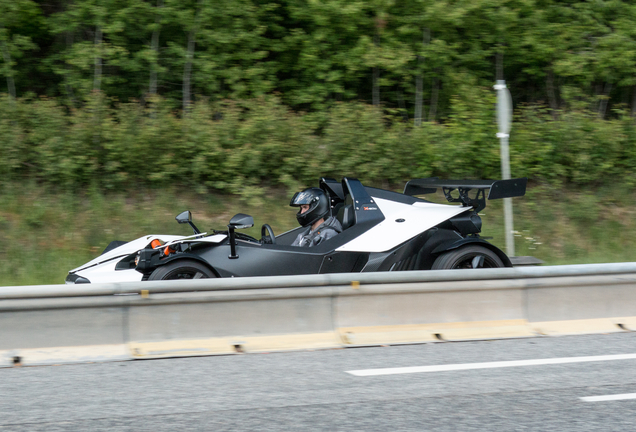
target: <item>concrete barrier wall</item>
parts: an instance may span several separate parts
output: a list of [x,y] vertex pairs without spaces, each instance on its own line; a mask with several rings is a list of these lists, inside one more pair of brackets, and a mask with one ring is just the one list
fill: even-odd
[[348,346],[621,331],[636,329],[636,262],[604,265],[531,268],[323,275],[186,281],[147,282],[123,284],[61,285],[30,287],[0,287],[0,366],[112,360]]

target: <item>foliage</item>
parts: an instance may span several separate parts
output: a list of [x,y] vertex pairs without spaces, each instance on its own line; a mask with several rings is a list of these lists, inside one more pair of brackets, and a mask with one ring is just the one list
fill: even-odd
[[[400,183],[411,178],[430,176],[453,178],[498,178],[500,174],[499,149],[493,117],[494,96],[490,90],[476,86],[467,79],[450,102],[448,120],[445,124],[427,123],[417,128],[378,108],[357,102],[335,104],[320,115],[295,113],[274,96],[240,101],[196,102],[187,116],[177,115],[168,100],[157,97],[145,105],[107,100],[99,92],[88,98],[85,107],[70,109],[49,98],[12,99],[5,96],[0,102],[0,177],[10,180],[31,178],[43,183],[78,190],[91,185],[108,190],[166,186],[176,184],[190,186],[201,192],[215,190],[243,195],[247,200],[257,200],[266,186],[296,188],[304,184],[312,184],[321,176],[356,176],[365,181],[383,185]],[[558,112],[558,120],[553,120],[553,111],[541,106],[528,104],[517,112],[510,143],[513,176],[528,176],[532,182],[560,186],[567,184],[602,186],[619,182],[629,187],[636,185],[632,174],[636,165],[636,134],[631,116],[626,111],[617,111],[613,119],[603,120],[588,110]]]
[[[0,91],[9,94],[0,101],[0,174],[8,179],[27,178],[76,190],[92,184],[109,190],[136,185],[155,187],[179,182],[203,190],[213,189],[240,194],[257,202],[265,185],[295,187],[323,175],[352,175],[382,184],[428,175],[451,177],[499,177],[499,151],[495,133],[492,86],[498,66],[512,91],[517,113],[511,137],[512,175],[526,175],[537,183],[602,185],[620,178],[631,187],[636,154],[633,114],[636,110],[636,6],[624,0],[565,1],[557,0],[403,0],[344,1],[340,0],[238,0],[230,3],[213,0],[55,0],[47,3],[19,0],[0,4]],[[416,96],[423,104],[421,127],[412,127]],[[379,90],[380,107],[367,104]]]
[[[158,93],[174,107],[183,107],[196,98],[214,101],[248,99],[277,93],[284,104],[295,110],[320,112],[337,102],[370,101],[376,76],[382,105],[412,119],[415,107],[416,81],[420,80],[425,110],[424,119],[446,122],[450,115],[451,100],[467,79],[478,86],[490,86],[495,79],[507,79],[517,105],[544,103],[553,110],[572,106],[565,89],[572,88],[590,100],[588,108],[605,118],[621,104],[636,107],[634,95],[636,56],[636,6],[626,0],[401,0],[350,1],[346,0],[238,0],[230,3],[216,0],[54,0],[47,2],[17,0],[0,4],[0,76],[0,91],[23,97],[32,94],[63,99],[65,105],[75,107],[87,105],[93,91],[102,91],[106,96],[123,102],[144,101]],[[496,74],[498,59],[502,66],[501,77]]]
[[[368,183],[389,187],[408,179],[426,176],[500,178],[499,144],[495,134],[493,81],[504,78],[511,90],[516,112],[510,138],[512,176],[529,176],[531,184],[547,196],[565,187],[630,189],[636,186],[636,5],[626,0],[237,0],[229,3],[216,0],[5,0],[0,2],[0,200],[12,199],[7,189],[23,183],[99,200],[100,194],[181,186],[201,194],[216,191],[239,195],[244,203],[259,208],[272,190],[296,190],[322,176],[356,176]],[[525,217],[540,224],[558,220],[588,225],[591,238],[602,239],[591,218],[594,199],[567,202],[572,213],[527,210]],[[50,207],[26,201],[23,220],[29,230],[45,228],[52,220]],[[12,215],[0,213],[0,240],[13,228]],[[555,226],[550,235],[580,237]],[[421,101],[421,125],[414,119],[417,100]],[[63,204],[72,209],[81,204],[66,196]],[[94,238],[102,227],[92,227],[87,238]],[[551,247],[569,257],[562,244]],[[379,93],[379,107],[368,103]],[[110,206],[95,205],[99,212]]]

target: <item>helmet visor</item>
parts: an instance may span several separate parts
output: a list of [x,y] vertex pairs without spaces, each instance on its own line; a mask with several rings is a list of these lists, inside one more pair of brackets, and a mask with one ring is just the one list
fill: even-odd
[[290,206],[294,206],[309,205],[315,200],[316,196],[313,192],[309,191],[303,191],[295,194],[290,202]]

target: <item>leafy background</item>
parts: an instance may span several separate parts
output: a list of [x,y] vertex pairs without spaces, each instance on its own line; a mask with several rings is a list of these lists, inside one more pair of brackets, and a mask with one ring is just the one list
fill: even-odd
[[[514,121],[510,139],[513,177],[530,177],[529,194],[515,201],[518,254],[529,253],[552,263],[630,260],[636,245],[632,242],[636,152],[636,4],[620,0],[400,0],[238,0],[224,3],[217,0],[0,0],[0,277],[3,284],[60,282],[66,270],[92,258],[114,237],[129,239],[154,231],[174,232],[172,216],[187,207],[214,227],[222,227],[233,212],[250,211],[281,231],[294,226],[293,212],[285,211],[287,195],[324,177],[354,176],[369,184],[399,190],[409,178],[433,176],[448,178],[500,178],[499,142],[496,138],[494,81],[505,78],[514,102]],[[503,243],[499,203],[491,203],[486,211],[485,234]]]
[[0,177],[8,181],[36,178],[38,182],[76,190],[92,185],[108,190],[142,184],[158,188],[176,182],[197,188],[254,196],[264,186],[304,184],[322,175],[353,175],[382,185],[424,175],[494,177],[499,175],[498,144],[495,135],[493,81],[505,78],[512,92],[516,113],[511,143],[514,176],[529,176],[533,182],[555,185],[600,186],[620,179],[631,187],[635,156],[633,117],[636,100],[636,5],[629,1],[517,0],[378,0],[366,1],[332,0],[234,0],[95,0],[59,1],[0,0],[0,94]]

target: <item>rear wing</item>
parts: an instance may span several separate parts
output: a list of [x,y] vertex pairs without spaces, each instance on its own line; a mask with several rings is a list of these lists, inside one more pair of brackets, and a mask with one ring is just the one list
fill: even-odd
[[[487,200],[516,197],[525,195],[527,182],[527,178],[521,178],[505,180],[441,180],[438,178],[425,178],[421,179],[415,179],[407,182],[403,194],[413,196],[434,193],[441,187],[448,202],[459,202],[466,206],[472,206],[477,213],[486,207],[486,190],[489,190]],[[477,192],[468,193],[475,190]]]

